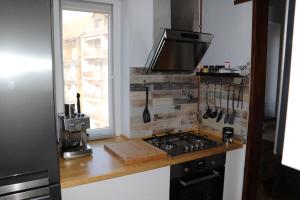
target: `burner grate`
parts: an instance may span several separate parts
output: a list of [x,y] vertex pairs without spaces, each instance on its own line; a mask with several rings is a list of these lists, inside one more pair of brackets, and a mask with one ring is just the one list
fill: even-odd
[[144,141],[148,142],[149,144],[153,145],[162,150],[166,152],[171,156],[174,156],[191,152],[198,151],[217,146],[219,144],[216,142],[211,140],[206,137],[197,135],[190,132],[181,132],[180,130],[180,132],[172,134],[167,134],[159,136],[153,136],[149,138],[144,139]]

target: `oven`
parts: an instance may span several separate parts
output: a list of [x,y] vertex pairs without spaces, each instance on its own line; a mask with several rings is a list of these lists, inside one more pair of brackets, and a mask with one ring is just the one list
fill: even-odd
[[171,167],[170,195],[170,200],[222,200],[223,196],[224,174],[225,166],[226,154],[219,154],[213,156],[197,160],[195,160],[184,163],[173,165]]

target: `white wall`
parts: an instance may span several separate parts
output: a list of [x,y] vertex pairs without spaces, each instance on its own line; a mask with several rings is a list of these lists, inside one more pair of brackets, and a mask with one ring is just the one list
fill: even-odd
[[153,29],[154,39],[156,40],[160,37],[162,33],[164,28],[171,28],[171,0],[153,0],[154,8],[154,31]]
[[129,67],[143,67],[149,54],[153,44],[153,24],[154,19],[153,14],[153,0],[122,0],[122,6],[121,11],[122,19],[121,23],[122,29],[121,37],[122,43],[122,69],[121,74],[123,87],[122,85],[122,109],[119,114],[122,115],[123,121],[122,127],[124,134],[129,136],[130,132],[129,121],[130,123],[130,117],[129,108],[130,104],[129,99]]
[[123,19],[122,25],[123,29],[122,30],[123,39],[125,39],[124,53],[128,56],[128,62],[127,64],[131,67],[140,66],[144,66],[146,62],[146,59],[150,51],[153,44],[153,19],[154,21],[153,12],[153,0],[122,0],[122,21]]
[[204,10],[203,13],[203,32],[206,32],[214,34],[214,38],[212,44],[205,55],[202,63],[205,65],[217,65],[222,64],[227,61],[231,62],[233,66],[239,65],[243,65],[251,61],[251,47],[252,25],[252,2],[245,3],[241,4],[235,6],[233,0],[204,0],[203,3]]

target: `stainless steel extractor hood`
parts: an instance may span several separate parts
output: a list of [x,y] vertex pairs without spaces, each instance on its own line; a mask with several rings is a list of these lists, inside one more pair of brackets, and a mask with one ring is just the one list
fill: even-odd
[[209,46],[213,38],[213,34],[203,33],[199,33],[200,27],[199,19],[200,13],[199,4],[199,0],[171,0],[171,29],[165,29],[159,39],[155,43],[146,62],[145,69],[146,73],[158,72],[165,73],[189,73],[193,72],[203,57]]

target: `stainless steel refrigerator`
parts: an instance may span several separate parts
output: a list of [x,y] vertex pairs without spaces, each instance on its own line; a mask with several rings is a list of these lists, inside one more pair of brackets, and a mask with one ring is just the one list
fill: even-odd
[[298,170],[300,170],[300,159],[299,155],[300,149],[300,135],[299,131],[300,127],[299,125],[300,119],[300,1],[294,0],[287,0],[284,34],[282,61],[282,73],[280,81],[280,100],[278,110],[279,110],[277,118],[277,128],[275,148],[275,154],[282,154],[282,164],[291,168]]
[[52,0],[0,0],[0,7],[0,120],[0,200],[43,199],[50,199],[57,200],[61,199],[56,135],[55,130],[55,113],[52,50]]

